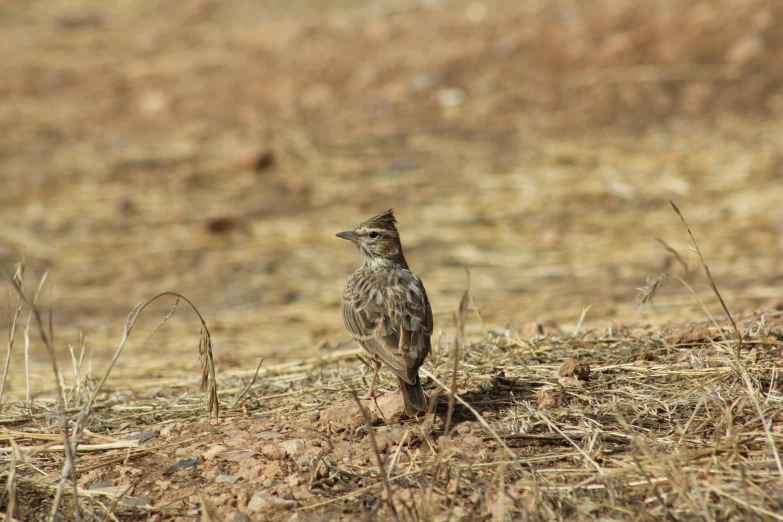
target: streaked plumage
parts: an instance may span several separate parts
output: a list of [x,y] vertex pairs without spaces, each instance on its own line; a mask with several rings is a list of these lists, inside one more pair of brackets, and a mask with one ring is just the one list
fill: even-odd
[[344,324],[357,342],[376,363],[376,373],[371,384],[369,396],[373,398],[375,379],[382,362],[397,375],[405,403],[406,413],[411,416],[426,410],[427,402],[417,372],[431,350],[430,340],[433,328],[432,312],[423,283],[409,268],[404,257],[392,209],[359,224],[353,231],[339,233],[338,237],[350,240],[357,245],[364,258],[364,263],[349,279],[344,290],[342,312]]

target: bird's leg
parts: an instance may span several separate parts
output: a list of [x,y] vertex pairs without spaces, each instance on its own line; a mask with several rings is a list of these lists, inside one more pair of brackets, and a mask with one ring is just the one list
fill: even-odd
[[375,392],[375,388],[378,374],[382,364],[379,360],[373,360],[375,368],[373,375],[367,394],[358,398],[364,400],[369,400],[372,404],[378,413],[383,417],[385,422],[385,418],[377,402],[377,396]]

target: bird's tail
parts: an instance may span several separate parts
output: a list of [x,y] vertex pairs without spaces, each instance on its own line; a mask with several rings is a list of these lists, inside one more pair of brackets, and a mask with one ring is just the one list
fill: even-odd
[[414,417],[418,415],[418,413],[426,411],[427,407],[427,399],[422,388],[420,380],[417,375],[417,378],[415,384],[409,384],[400,378],[399,380],[401,393],[404,400],[406,414],[410,417]]

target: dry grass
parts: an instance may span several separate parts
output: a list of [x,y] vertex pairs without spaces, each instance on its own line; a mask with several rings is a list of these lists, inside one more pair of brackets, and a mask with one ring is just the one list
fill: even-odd
[[[56,481],[57,485],[50,507],[49,518],[56,520],[62,517],[79,521],[85,516],[90,520],[102,520],[109,516],[117,503],[129,490],[125,488],[108,509],[102,505],[97,508],[92,504],[82,505],[82,493],[78,485],[78,473],[94,468],[93,464],[85,464],[81,458],[77,469],[76,454],[81,453],[102,453],[114,450],[129,450],[138,446],[138,440],[114,440],[110,437],[95,437],[89,429],[95,425],[95,412],[107,405],[96,399],[105,395],[103,389],[133,330],[139,316],[147,306],[164,296],[177,297],[174,307],[153,332],[157,331],[175,312],[181,299],[187,302],[199,317],[201,324],[201,334],[198,353],[202,368],[202,387],[206,396],[205,411],[217,419],[219,411],[211,337],[207,326],[197,309],[185,296],[171,292],[165,292],[138,304],[130,313],[124,327],[124,333],[114,356],[100,381],[94,383],[91,376],[81,370],[86,346],[82,345],[80,358],[75,356],[73,348],[69,347],[73,365],[74,379],[70,386],[66,385],[55,351],[52,309],[44,317],[39,304],[39,297],[45,286],[48,272],[44,274],[33,296],[26,290],[24,276],[24,261],[20,261],[14,274],[9,278],[12,290],[16,297],[15,313],[9,316],[8,362],[10,361],[22,310],[26,306],[48,354],[52,366],[53,380],[56,384],[56,400],[44,401],[20,400],[1,405],[4,424],[28,426],[42,420],[31,432],[2,431],[9,445],[6,454],[11,459],[5,469],[7,501],[6,516],[15,517],[19,482],[39,487]],[[31,460],[40,454],[50,456],[61,453],[63,458],[54,460],[60,465],[59,478],[54,480],[55,468],[41,478],[42,466],[31,465]],[[66,490],[70,486],[71,497],[65,516],[60,509]],[[37,473],[16,477],[19,466],[31,466]],[[28,511],[33,506],[27,506],[24,518],[43,515]],[[1,389],[5,390],[7,374],[10,366],[7,362]],[[36,446],[30,442],[43,439],[51,442]],[[52,422],[54,415],[60,422]]]
[[[402,424],[410,433],[397,443],[380,448],[365,409],[359,431],[330,431],[335,439],[349,439],[375,453],[375,465],[352,465],[322,457],[328,471],[324,480],[311,468],[311,500],[298,503],[299,513],[370,510],[377,519],[414,520],[540,520],[605,519],[720,520],[781,519],[783,470],[778,457],[783,441],[778,425],[783,418],[783,397],[778,373],[783,341],[783,313],[769,313],[709,328],[693,324],[671,328],[619,329],[526,337],[513,328],[489,329],[484,337],[468,341],[464,332],[470,298],[467,291],[455,319],[453,342],[440,343],[423,371],[431,394],[438,390],[448,397],[423,419]],[[153,502],[123,503],[134,498],[134,485],[91,490],[76,477],[167,451],[167,444],[155,444],[155,431],[173,422],[189,423],[208,414],[202,397],[188,393],[198,382],[161,383],[152,390],[116,387],[111,391],[79,371],[80,360],[74,357],[77,379],[67,384],[58,369],[58,398],[8,398],[3,406],[2,474],[6,487],[3,504],[7,517],[29,520],[46,518],[47,513],[86,520],[139,519],[182,512]],[[207,400],[216,414],[218,403],[242,408],[223,408],[222,418],[267,417],[284,412],[292,419],[305,419],[309,413],[351,400],[364,375],[354,363],[357,350],[349,349],[321,357],[219,375],[216,400]],[[557,376],[561,362],[574,358],[592,367],[588,382]],[[219,510],[194,484],[204,520],[221,520]],[[145,304],[131,312],[117,357]],[[747,347],[740,353],[730,335],[737,328]],[[34,302],[16,287],[28,307]],[[148,432],[153,442],[141,444]],[[36,327],[46,332],[45,320]]]

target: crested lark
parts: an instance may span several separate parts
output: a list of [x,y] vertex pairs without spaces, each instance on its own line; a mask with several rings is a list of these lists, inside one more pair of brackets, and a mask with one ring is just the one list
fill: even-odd
[[418,371],[431,349],[430,340],[433,328],[432,312],[423,283],[409,268],[404,257],[392,209],[359,224],[353,231],[340,232],[336,236],[354,242],[364,257],[364,263],[349,279],[344,290],[342,312],[344,324],[356,341],[372,359],[375,365],[375,370],[367,397],[375,402],[375,386],[377,375],[382,363],[386,364],[398,377],[407,415],[413,416],[426,410],[427,400],[420,383]]

